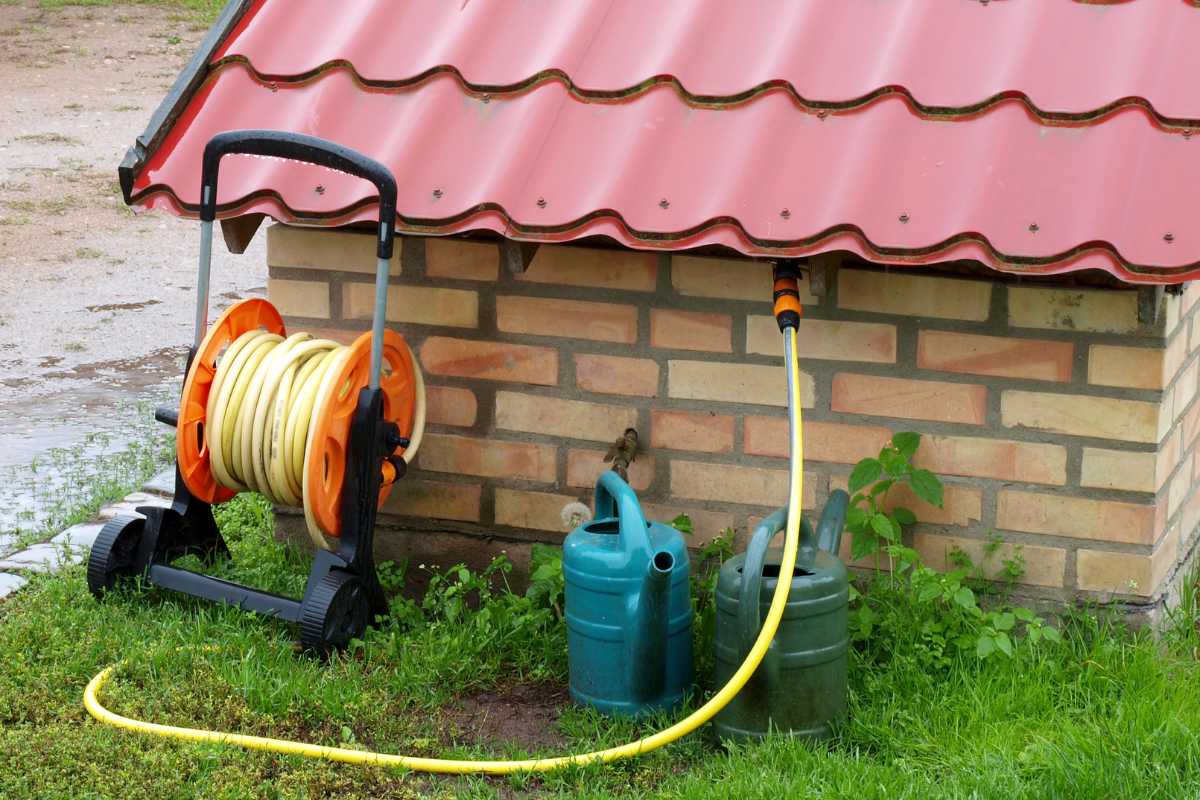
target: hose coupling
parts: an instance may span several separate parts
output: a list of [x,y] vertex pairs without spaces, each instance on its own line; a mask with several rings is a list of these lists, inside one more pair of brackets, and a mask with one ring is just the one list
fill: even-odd
[[802,307],[799,300],[799,282],[800,270],[794,262],[782,262],[774,265],[774,313],[781,332],[789,328],[798,329],[800,319],[802,315]]

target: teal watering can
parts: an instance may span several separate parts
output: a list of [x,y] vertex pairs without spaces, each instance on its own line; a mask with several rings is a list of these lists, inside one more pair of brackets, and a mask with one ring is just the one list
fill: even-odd
[[608,714],[632,716],[651,710],[673,708],[682,702],[692,682],[692,611],[689,593],[689,560],[683,536],[671,526],[646,521],[635,492],[616,473],[608,471],[598,480],[595,493],[595,518],[571,532],[564,541],[565,615],[568,630],[569,688],[573,699]]

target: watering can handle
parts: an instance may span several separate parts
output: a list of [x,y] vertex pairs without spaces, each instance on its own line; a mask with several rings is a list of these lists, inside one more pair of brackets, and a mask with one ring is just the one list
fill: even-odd
[[[787,507],[780,509],[761,521],[752,536],[745,553],[738,609],[738,623],[741,652],[743,658],[758,637],[762,622],[760,606],[762,574],[769,545],[776,535],[784,530],[787,522]],[[797,563],[798,568],[811,567],[815,557],[817,539],[808,521],[801,516],[801,540]]]
[[619,475],[610,469],[601,474],[595,489],[595,519],[617,518],[619,523],[619,539],[625,551],[642,550],[649,557],[652,553],[651,544],[645,519],[635,492]]

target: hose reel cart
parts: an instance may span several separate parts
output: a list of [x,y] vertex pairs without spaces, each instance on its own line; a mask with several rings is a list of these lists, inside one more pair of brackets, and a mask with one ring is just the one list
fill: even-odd
[[[349,148],[303,134],[248,129],[217,134],[204,148],[201,184],[201,232],[194,345],[190,349],[178,414],[159,409],[155,417],[176,427],[175,491],[171,507],[140,506],[143,517],[119,516],[104,526],[93,547],[87,570],[88,587],[97,598],[121,580],[140,576],[151,585],[299,623],[301,643],[320,652],[342,647],[387,608],[372,556],[376,512],[417,451],[424,424],[423,380],[405,340],[384,326],[398,187],[386,166]],[[278,311],[267,301],[255,298],[236,302],[208,328],[208,291],[219,166],[223,156],[234,153],[302,161],[371,180],[379,195],[376,290],[372,329],[347,347],[303,333],[288,335]],[[302,599],[284,597],[172,565],[175,560],[195,553],[206,563],[230,554],[212,515],[212,506],[253,488],[277,503],[304,506],[307,528],[318,546]]]

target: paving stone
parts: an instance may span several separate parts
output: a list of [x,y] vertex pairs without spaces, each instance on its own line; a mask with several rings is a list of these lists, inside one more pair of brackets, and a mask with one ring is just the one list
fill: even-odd
[[73,526],[53,537],[50,542],[57,545],[67,545],[78,548],[83,547],[91,547],[104,525],[103,523],[84,523]]
[[175,473],[174,466],[161,472],[150,479],[142,488],[143,492],[169,497],[173,496],[175,489]]
[[19,589],[27,582],[26,578],[16,575],[5,573],[0,573],[0,598],[3,598]]
[[98,513],[98,517],[103,520],[109,520],[116,516],[144,516],[136,511],[138,506],[154,506],[167,507],[171,505],[171,499],[139,492],[127,496],[123,501],[102,508]]
[[37,572],[55,571],[63,566],[80,562],[83,558],[83,548],[71,548],[42,542],[12,555],[0,562],[0,569],[17,570],[25,570]]

